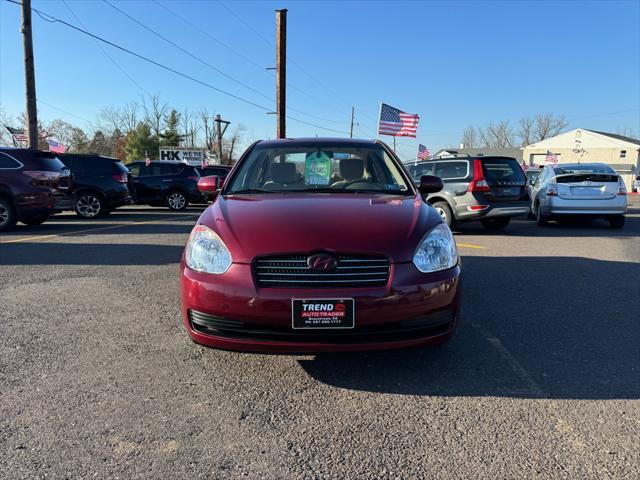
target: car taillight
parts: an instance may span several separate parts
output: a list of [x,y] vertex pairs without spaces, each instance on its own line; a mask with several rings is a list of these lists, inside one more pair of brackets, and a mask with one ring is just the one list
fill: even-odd
[[618,191],[617,195],[621,195],[623,196],[627,195],[626,185],[621,177],[618,177]]
[[481,159],[475,159],[474,162],[473,179],[470,184],[467,191],[470,192],[489,192],[491,191],[488,184],[485,179]]
[[60,172],[52,171],[23,171],[22,173],[28,176],[32,179],[30,183],[35,186],[42,185],[49,186],[51,182],[57,184],[61,176]]
[[128,179],[126,174],[115,174],[113,175],[112,176],[113,180],[120,183],[127,183]]
[[556,196],[558,195],[557,186],[555,178],[554,177],[549,184],[546,189],[546,195],[549,196]]
[[470,205],[466,208],[470,211],[480,211],[488,209],[491,206],[487,205]]

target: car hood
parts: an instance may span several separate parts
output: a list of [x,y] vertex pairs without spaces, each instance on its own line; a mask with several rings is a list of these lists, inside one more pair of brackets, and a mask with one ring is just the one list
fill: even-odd
[[386,255],[394,262],[407,262],[412,260],[416,249],[426,232],[442,221],[440,215],[418,197],[387,195],[343,194],[292,194],[281,194],[219,196],[213,204],[203,213],[198,222],[216,231],[230,250],[234,263],[251,263],[254,258],[266,255],[315,252],[319,250],[340,253],[359,253]]

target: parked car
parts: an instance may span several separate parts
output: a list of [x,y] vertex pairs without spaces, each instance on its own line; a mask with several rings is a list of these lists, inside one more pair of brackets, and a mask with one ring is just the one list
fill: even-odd
[[[417,188],[393,152],[380,141],[314,138],[261,141],[248,148],[211,205],[202,213],[187,242],[180,271],[182,311],[186,330],[194,341],[210,346],[238,350],[287,352],[354,350],[397,348],[443,342],[453,334],[457,318],[460,267],[455,241],[449,228],[421,196],[442,189],[441,179],[425,175]],[[206,193],[218,192],[219,178],[210,176],[201,178],[199,186]]]
[[622,228],[625,222],[624,214],[627,208],[627,193],[623,178],[605,163],[568,164],[549,165],[545,166],[536,182],[532,187],[531,204],[532,211],[536,218],[538,225],[543,226],[551,220],[571,216],[598,218],[605,218],[612,228]]
[[26,149],[10,148],[0,148],[0,231],[6,231],[14,227],[17,221],[30,225],[37,225],[46,221],[51,214],[69,208],[73,208],[73,199],[68,193],[71,187],[71,174],[62,162],[52,153]]
[[73,208],[79,216],[89,219],[106,215],[117,208],[133,202],[129,187],[129,171],[119,159],[89,154],[57,154],[58,158],[69,168],[73,176],[74,186],[73,192],[75,201]]
[[505,228],[513,217],[529,214],[529,203],[526,190],[526,176],[516,159],[508,157],[455,157],[424,161],[408,167],[410,174],[417,183],[421,175],[434,175],[443,179],[444,189],[440,192],[430,194],[427,199],[440,214],[445,222],[450,226],[456,223],[479,220],[486,229],[497,230]]
[[211,165],[204,167],[196,167],[201,177],[210,176],[219,176],[221,184],[223,183],[230,171],[231,171],[232,167],[228,165]]
[[640,176],[636,176],[634,181],[632,185],[632,190],[635,194],[636,193],[640,192]]
[[128,164],[132,177],[135,193],[136,203],[157,206],[165,205],[172,210],[183,210],[191,203],[206,203],[206,196],[197,190],[197,184],[200,177],[196,167],[177,161],[154,161],[147,165],[142,160]]

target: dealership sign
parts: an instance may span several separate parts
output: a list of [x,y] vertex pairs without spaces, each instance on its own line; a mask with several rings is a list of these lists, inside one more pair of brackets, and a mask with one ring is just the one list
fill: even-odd
[[200,165],[203,161],[206,161],[205,151],[200,149],[192,149],[176,147],[160,147],[159,152],[159,160],[169,160],[178,161],[194,165]]

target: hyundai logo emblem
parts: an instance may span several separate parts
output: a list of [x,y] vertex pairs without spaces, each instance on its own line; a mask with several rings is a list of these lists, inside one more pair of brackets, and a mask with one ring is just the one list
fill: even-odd
[[337,260],[333,256],[326,254],[316,254],[311,256],[307,260],[307,264],[310,270],[322,271],[325,272],[334,270],[337,266]]

